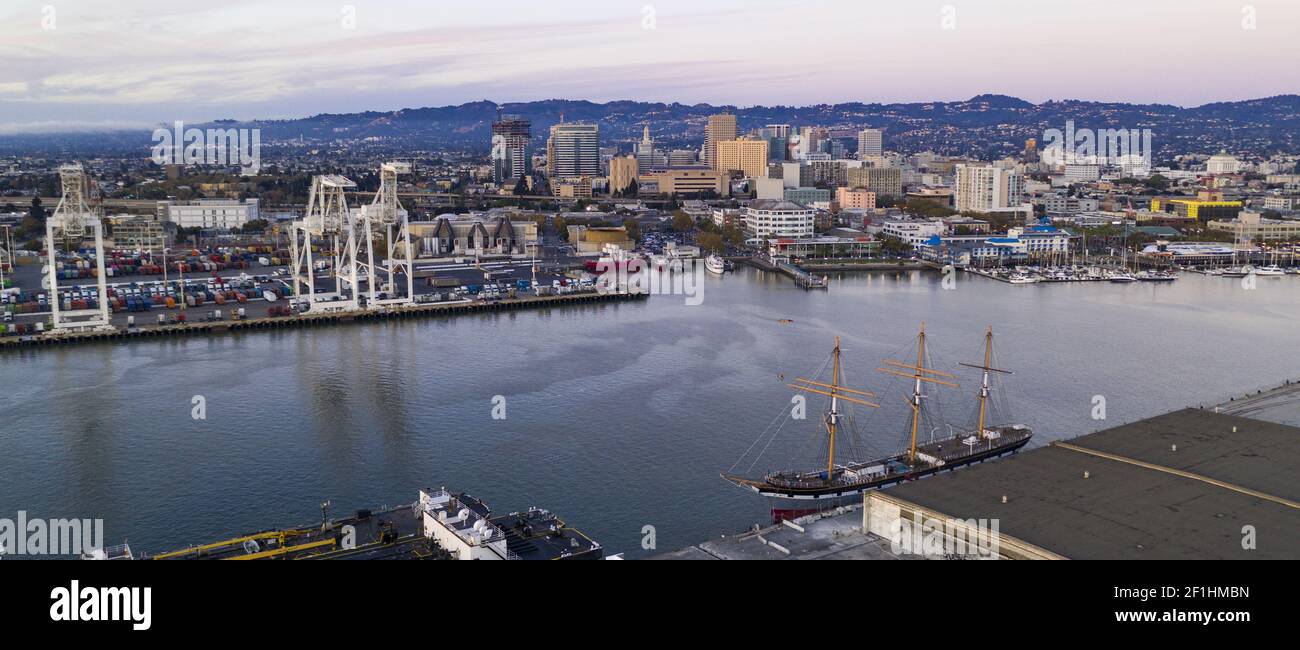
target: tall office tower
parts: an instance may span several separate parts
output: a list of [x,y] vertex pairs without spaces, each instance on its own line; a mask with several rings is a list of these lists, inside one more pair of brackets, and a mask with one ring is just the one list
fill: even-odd
[[719,114],[709,116],[705,131],[704,158],[705,164],[717,169],[717,146],[718,142],[735,140],[737,136],[736,116],[731,114]]
[[858,155],[860,160],[867,156],[878,156],[882,154],[882,131],[878,129],[862,129],[858,135]]
[[716,153],[717,162],[714,168],[720,171],[742,171],[747,177],[758,178],[763,178],[767,177],[768,142],[765,138],[745,138],[718,142]]
[[643,138],[635,147],[635,156],[639,169],[646,170],[661,168],[668,166],[669,162],[666,154],[656,150],[647,125],[643,130]]
[[551,126],[547,147],[549,176],[553,178],[594,177],[599,175],[600,167],[599,142],[599,126],[594,124],[570,123],[561,123]]
[[988,165],[974,165],[958,164],[956,168],[956,185],[955,208],[959,211],[991,212],[1019,208],[1023,202],[1024,186],[1022,174],[1018,169],[1005,169]]
[[493,169],[493,181],[500,185],[510,184],[531,173],[531,123],[516,116],[504,116],[491,124],[492,139],[491,158]]
[[631,185],[637,181],[639,161],[637,157],[631,156],[623,156],[611,159],[609,167],[609,189],[611,193],[620,193],[624,191]]
[[786,159],[791,127],[787,124],[770,124],[765,127],[763,131],[769,142],[769,162],[782,162]]

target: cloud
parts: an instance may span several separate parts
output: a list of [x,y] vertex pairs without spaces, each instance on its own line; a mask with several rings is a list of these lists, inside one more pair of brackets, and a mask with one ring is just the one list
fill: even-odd
[[[1287,25],[1300,22],[1300,5],[1282,0],[1258,0],[1258,31],[1241,30],[1238,13],[1210,0],[1148,5],[1114,0],[958,4],[955,30],[942,30],[938,8],[924,3],[882,3],[857,0],[716,0],[703,10],[697,0],[655,0],[653,29],[645,29],[644,0],[599,2],[500,0],[490,3],[431,3],[414,0],[356,0],[339,4],[295,0],[273,3],[248,1],[142,0],[123,7],[85,0],[55,2],[54,30],[42,26],[44,2],[12,1],[0,10],[7,32],[0,44],[0,119],[9,123],[202,120],[221,117],[254,118],[457,103],[487,97],[503,102],[549,97],[750,104],[805,104],[842,101],[923,101],[961,98],[996,91],[1036,101],[1065,96],[1183,104],[1277,94],[1300,88],[1300,71],[1286,62],[1300,58],[1300,43],[1288,35]],[[1151,36],[1153,25],[1199,46],[1181,50]],[[1241,60],[1261,69],[1243,73]]]

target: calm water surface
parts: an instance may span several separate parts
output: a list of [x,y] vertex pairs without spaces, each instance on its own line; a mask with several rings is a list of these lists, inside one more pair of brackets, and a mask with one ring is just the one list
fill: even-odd
[[[109,544],[128,539],[135,549],[155,552],[253,530],[319,521],[319,502],[332,498],[335,512],[414,501],[421,486],[441,486],[473,492],[501,512],[537,505],[555,511],[610,549],[640,557],[643,525],[655,525],[659,550],[681,547],[764,520],[768,503],[719,480],[719,472],[728,470],[791,400],[782,381],[818,368],[839,334],[850,383],[878,392],[884,408],[861,417],[865,447],[880,454],[903,445],[906,415],[902,383],[874,371],[884,357],[906,354],[920,320],[926,320],[937,367],[978,360],[984,326],[996,328],[1000,365],[1016,371],[1004,386],[1015,418],[1036,428],[1035,446],[1189,405],[1209,403],[1300,377],[1300,277],[1259,278],[1256,291],[1243,290],[1237,280],[1187,275],[1174,284],[1009,285],[963,275],[955,290],[942,290],[936,275],[917,273],[844,275],[826,292],[804,292],[782,278],[743,268],[723,278],[707,277],[703,305],[689,307],[681,297],[657,296],[643,302],[440,319],[54,349],[0,355],[0,517],[103,517]],[[814,419],[785,427],[753,471],[803,464],[819,446]],[[959,422],[970,413],[968,393],[946,396],[946,414]],[[191,419],[193,396],[206,398],[207,420]],[[1091,418],[1094,395],[1106,398],[1107,420]],[[506,397],[506,420],[491,419],[495,395]]]

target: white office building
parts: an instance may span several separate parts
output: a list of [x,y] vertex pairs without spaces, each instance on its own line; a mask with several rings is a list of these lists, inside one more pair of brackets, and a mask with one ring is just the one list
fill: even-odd
[[810,237],[814,235],[815,217],[815,210],[793,202],[781,200],[756,200],[742,210],[748,238],[754,239]]
[[988,165],[977,166],[960,164],[955,169],[956,186],[955,207],[959,212],[971,211],[982,212],[1015,211],[1021,209],[1024,192],[1024,183],[1022,174],[1016,169],[1006,169]]
[[883,132],[879,129],[863,129],[858,134],[858,156],[859,160],[864,160],[870,156],[880,156],[882,153]]
[[946,226],[942,220],[890,219],[883,223],[880,231],[882,235],[903,241],[913,246],[917,246],[929,240],[936,235],[943,236],[946,232]]

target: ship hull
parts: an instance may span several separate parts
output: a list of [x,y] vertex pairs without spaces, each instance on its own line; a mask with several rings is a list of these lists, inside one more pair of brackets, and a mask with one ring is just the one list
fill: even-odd
[[774,520],[788,519],[858,501],[857,497],[866,491],[885,488],[942,472],[952,470],[1017,452],[1026,445],[1032,436],[1027,436],[1011,443],[948,461],[941,465],[934,465],[904,473],[894,474],[852,485],[841,485],[812,488],[787,488],[754,481],[737,481],[735,477],[723,477],[730,481],[755,492],[772,500],[772,514]]

